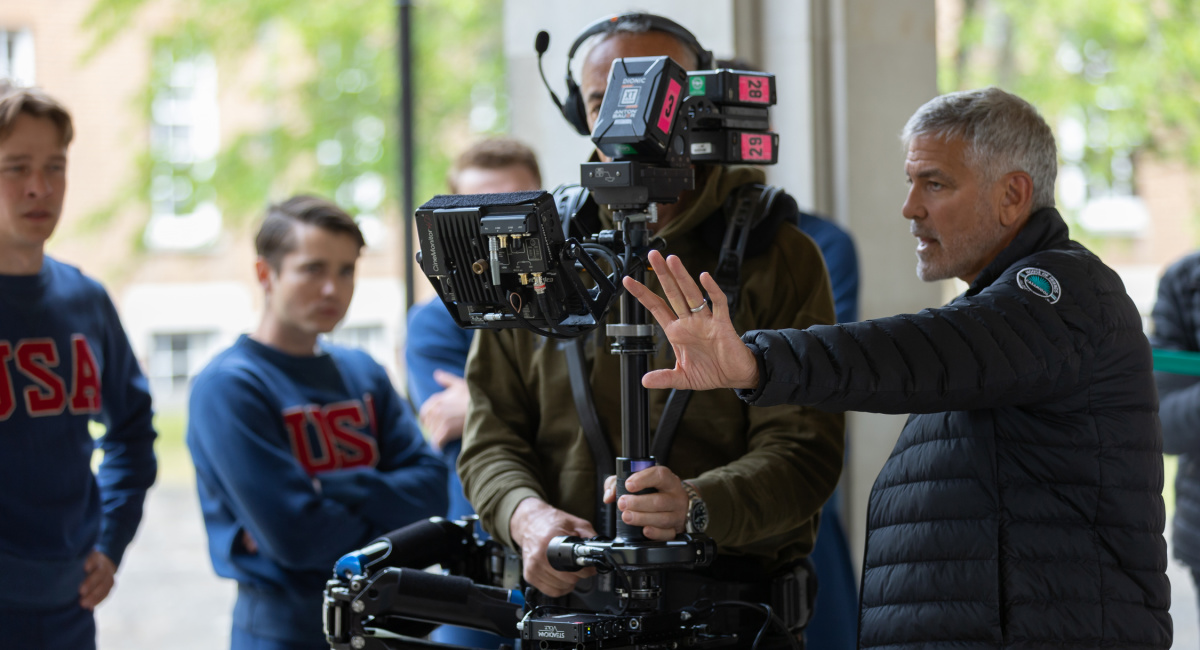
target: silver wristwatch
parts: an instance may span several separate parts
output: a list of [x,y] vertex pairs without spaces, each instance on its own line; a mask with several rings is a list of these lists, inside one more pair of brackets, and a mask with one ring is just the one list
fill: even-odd
[[708,525],[709,515],[706,504],[699,494],[695,487],[686,481],[682,481],[682,486],[689,498],[689,505],[686,520],[686,532],[689,534],[700,534],[704,533]]

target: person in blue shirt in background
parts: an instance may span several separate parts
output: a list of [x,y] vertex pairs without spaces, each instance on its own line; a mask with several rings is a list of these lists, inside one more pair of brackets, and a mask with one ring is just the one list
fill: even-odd
[[[452,469],[460,451],[464,417],[469,406],[466,386],[462,376],[474,331],[459,328],[441,300],[435,297],[410,309],[408,315],[408,337],[405,351],[410,399],[420,410],[420,420],[434,446],[440,450]],[[504,193],[540,189],[541,176],[535,155],[526,145],[510,138],[493,138],[478,142],[459,155],[448,174],[448,185],[452,194]],[[473,514],[456,474],[452,473],[450,482],[451,518]]]
[[[818,575],[818,594],[812,619],[805,631],[806,642],[812,647],[833,650],[852,650],[857,646],[858,592],[857,581],[849,551],[850,545],[842,522],[841,507],[841,491],[838,487],[823,508],[816,542],[810,558]],[[855,245],[849,233],[831,221],[818,216],[802,212],[798,227],[818,244],[826,263],[834,296],[836,316],[839,323],[858,321],[859,266]],[[850,443],[847,430],[847,449]]]
[[447,512],[446,466],[426,443],[408,407],[395,391],[384,369],[364,351],[347,349],[317,340],[343,320],[353,295],[355,267],[365,240],[352,218],[332,202],[311,196],[298,196],[271,207],[256,239],[256,276],[265,293],[264,313],[256,330],[219,355],[195,378],[190,397],[187,441],[196,469],[197,485],[215,572],[239,583],[233,618],[231,650],[327,650],[321,619],[324,585],[339,557],[398,527]]
[[[67,150],[73,136],[72,118],[60,103],[37,88],[13,88],[0,79],[0,456],[5,462],[0,485],[0,647],[85,650],[95,649],[94,608],[110,594],[118,566],[142,519],[145,494],[157,475],[150,394],[113,304],[102,286],[73,267],[46,256],[43,249],[61,217],[66,188]],[[104,454],[96,475],[90,470],[95,443],[88,428],[91,420],[107,427],[98,444]]]
[[[440,450],[451,471],[448,484],[450,504],[449,517],[453,520],[475,513],[464,495],[461,482],[455,470],[469,398],[463,374],[474,331],[459,328],[441,300],[436,297],[411,308],[408,313],[408,336],[405,352],[410,400],[420,411],[420,420],[433,445]],[[449,191],[454,194],[506,193],[541,189],[541,178],[536,156],[527,146],[511,138],[491,138],[475,143],[457,157],[448,174]],[[434,631],[431,637],[435,641],[478,647],[495,647],[510,640],[479,631],[444,626]],[[476,532],[486,539],[486,533],[477,527]]]

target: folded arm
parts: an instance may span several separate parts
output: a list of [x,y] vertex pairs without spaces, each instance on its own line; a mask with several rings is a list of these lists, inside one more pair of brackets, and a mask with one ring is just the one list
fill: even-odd
[[381,428],[378,440],[380,458],[376,467],[361,467],[320,474],[323,495],[338,501],[366,519],[378,530],[385,532],[431,516],[444,516],[448,507],[448,494],[444,487],[447,481],[447,467],[423,439],[411,413],[403,404],[385,376],[377,378],[375,392],[375,419]]
[[256,543],[257,550],[285,568],[327,571],[339,555],[363,543],[374,529],[367,519],[338,501],[322,494],[292,454],[281,418],[261,386],[244,377],[211,375],[198,379],[191,392],[188,440],[199,476],[210,476],[214,484],[207,489],[221,496],[224,504]]

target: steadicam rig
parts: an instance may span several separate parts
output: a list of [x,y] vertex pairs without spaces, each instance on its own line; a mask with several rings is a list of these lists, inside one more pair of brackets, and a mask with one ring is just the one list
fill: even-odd
[[[629,476],[656,464],[650,453],[647,391],[640,384],[655,350],[655,329],[642,305],[619,287],[625,274],[643,282],[658,203],[671,203],[695,186],[693,163],[775,163],[779,136],[769,131],[768,107],[776,101],[773,75],[726,70],[688,72],[666,56],[614,60],[592,139],[610,161],[582,164],[580,185],[611,210],[614,228],[578,238],[568,237],[554,197],[546,192],[435,197],[418,209],[419,265],[460,327],[476,329],[526,328],[546,338],[578,338],[605,323],[611,352],[621,356],[622,448],[613,468],[619,499]],[[716,607],[757,605],[684,600],[670,593],[669,574],[708,566],[716,555],[715,543],[702,533],[683,534],[670,541],[647,540],[640,528],[626,524],[610,510],[594,524],[607,535],[598,538],[558,537],[548,547],[550,565],[565,572],[594,566],[601,574],[586,608],[555,605],[530,588],[521,599],[515,558],[493,542],[481,543],[471,533],[473,522],[423,522],[392,534],[397,539],[372,545],[343,558],[326,590],[326,629],[329,642],[337,649],[445,647],[419,639],[414,622],[454,624],[521,638],[526,647],[553,650],[708,648],[733,644],[735,637],[710,633],[707,625]],[[447,562],[418,549],[431,544],[462,551]],[[417,575],[417,568],[437,562],[454,575]],[[619,300],[620,317],[609,323],[608,311]]]

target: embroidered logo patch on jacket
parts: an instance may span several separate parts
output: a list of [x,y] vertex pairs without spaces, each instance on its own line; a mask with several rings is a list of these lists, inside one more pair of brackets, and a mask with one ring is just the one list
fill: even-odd
[[1052,304],[1057,302],[1061,296],[1061,288],[1059,283],[1053,275],[1044,270],[1032,267],[1028,267],[1019,271],[1017,275],[1017,282],[1020,287],[1042,298],[1046,299]]

